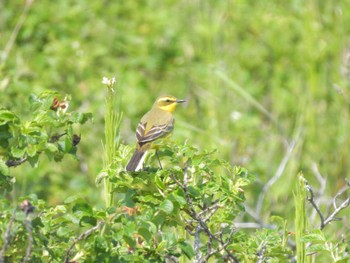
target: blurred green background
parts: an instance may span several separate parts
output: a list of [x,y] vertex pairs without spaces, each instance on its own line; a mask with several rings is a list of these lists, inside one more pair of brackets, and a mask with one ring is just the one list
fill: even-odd
[[[17,181],[10,197],[15,203],[18,197],[34,193],[53,205],[58,204],[71,195],[78,193],[96,206],[104,206],[100,187],[96,188],[95,179],[102,166],[103,115],[105,108],[105,88],[101,81],[103,76],[117,78],[118,109],[123,112],[121,139],[124,144],[135,144],[134,131],[139,119],[151,106],[159,94],[170,94],[188,101],[176,111],[176,125],[173,140],[197,146],[201,150],[218,148],[218,155],[236,165],[244,166],[256,176],[256,183],[246,191],[248,205],[255,208],[260,191],[268,180],[280,172],[280,176],[267,192],[263,203],[262,218],[277,214],[289,217],[294,209],[292,202],[294,180],[301,170],[317,191],[321,187],[315,175],[318,171],[327,181],[325,197],[333,195],[343,186],[350,167],[349,119],[350,55],[350,1],[299,1],[242,1],[156,0],[138,1],[97,1],[79,0],[27,2],[28,12],[23,18],[13,44],[9,42],[26,4],[24,0],[0,1],[0,49],[1,53],[0,76],[0,105],[30,119],[28,95],[46,89],[58,90],[62,95],[72,94],[71,109],[94,114],[94,121],[84,125],[80,131],[82,139],[78,151],[79,161],[66,157],[62,163],[52,164],[44,157],[37,168],[29,170],[29,163],[11,170]],[[348,210],[343,212],[349,221],[350,215]],[[289,147],[294,140],[296,147]]]

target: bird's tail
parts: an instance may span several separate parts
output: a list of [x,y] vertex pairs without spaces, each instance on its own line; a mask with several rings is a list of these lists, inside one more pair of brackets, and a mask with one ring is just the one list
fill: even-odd
[[126,168],[127,171],[139,171],[142,167],[144,160],[146,156],[147,150],[148,152],[149,146],[147,145],[145,145],[141,147],[137,146],[137,148],[134,153],[127,165]]

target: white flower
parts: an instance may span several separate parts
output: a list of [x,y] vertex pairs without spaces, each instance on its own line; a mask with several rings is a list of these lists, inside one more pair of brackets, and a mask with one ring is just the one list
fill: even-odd
[[102,84],[108,85],[106,86],[114,93],[113,85],[117,82],[116,81],[115,77],[113,77],[110,79],[106,77],[103,77],[102,82]]
[[107,77],[103,77],[102,82],[102,84],[108,85],[109,83],[109,79]]
[[237,120],[241,119],[242,115],[243,114],[237,111],[233,111],[232,113],[231,111],[230,117],[232,121],[239,121]]
[[104,84],[108,86],[111,86],[115,84],[116,82],[116,81],[115,77],[114,77],[110,79],[106,77],[103,77],[102,82],[102,84]]

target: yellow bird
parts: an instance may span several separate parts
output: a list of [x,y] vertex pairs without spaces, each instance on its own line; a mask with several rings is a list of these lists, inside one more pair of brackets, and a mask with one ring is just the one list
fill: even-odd
[[153,105],[150,111],[147,112],[141,119],[137,127],[136,132],[137,143],[135,152],[126,167],[126,171],[138,171],[142,168],[143,162],[147,152],[150,148],[153,141],[166,136],[173,130],[174,126],[174,118],[172,113],[176,108],[177,104],[185,102],[185,100],[181,100],[176,98],[172,96],[160,96]]

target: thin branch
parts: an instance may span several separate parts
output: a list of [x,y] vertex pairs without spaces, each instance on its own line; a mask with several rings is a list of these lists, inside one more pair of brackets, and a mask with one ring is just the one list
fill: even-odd
[[8,160],[6,161],[6,165],[9,167],[15,167],[22,164],[23,163],[27,161],[27,157],[23,157],[23,158],[16,160]]
[[202,261],[200,260],[202,256],[200,250],[200,233],[202,230],[200,226],[198,225],[195,230],[194,237],[195,237],[194,240],[194,250],[196,255],[195,258],[195,262],[198,262]]
[[82,233],[79,237],[75,239],[68,249],[66,251],[66,256],[64,260],[65,263],[69,263],[69,258],[74,247],[78,242],[86,238],[90,235],[95,231],[96,231],[101,227],[104,222],[103,221],[99,221],[96,226],[93,227]]
[[306,188],[310,194],[310,195],[307,199],[311,204],[314,208],[319,216],[321,221],[321,229],[323,228],[324,218],[324,217],[321,211],[320,210],[320,209],[315,201],[314,194],[314,193],[311,186],[308,184],[306,180],[305,179],[306,187]]
[[26,217],[24,221],[25,227],[28,233],[27,242],[26,254],[22,262],[24,262],[24,263],[29,261],[31,256],[33,243],[34,241],[32,229],[32,226],[30,218],[30,214],[32,214],[33,213],[35,208],[31,203],[29,200],[23,200],[20,205],[19,208],[25,213]]
[[0,263],[4,263],[5,261],[4,262],[5,253],[10,242],[11,238],[11,231],[12,225],[15,220],[16,214],[17,209],[14,209],[13,213],[6,229],[6,231],[4,237],[4,241],[3,246],[0,252]]
[[26,250],[26,254],[22,262],[29,262],[31,256],[33,243],[34,239],[33,238],[32,228],[31,221],[29,218],[29,215],[27,215],[24,221],[25,226],[28,233],[28,241]]
[[259,196],[255,212],[255,214],[259,215],[261,214],[262,206],[264,201],[265,195],[276,181],[281,177],[284,171],[286,166],[292,155],[294,149],[296,145],[296,140],[292,140],[292,141],[289,145],[286,151],[286,153],[274,175],[265,185],[262,190],[262,191]]
[[[324,194],[326,187],[327,180],[321,174],[319,170],[316,162],[312,162],[312,167],[311,167],[314,174],[316,178],[320,184],[320,188],[317,194],[318,196],[322,196]],[[310,221],[314,221],[314,220],[316,216],[317,212],[315,209],[310,217]],[[316,198],[318,199],[315,199],[315,203],[319,206],[320,204],[320,198]]]
[[342,219],[334,217],[342,210],[349,206],[350,202],[350,197],[349,197],[343,202],[342,202],[340,206],[336,208],[332,214],[326,219],[324,220],[323,225],[323,227],[321,224],[321,229],[322,229],[328,224],[332,221],[338,221]]
[[265,259],[264,255],[267,247],[267,243],[265,240],[261,245],[261,247],[257,254],[258,255],[258,259],[257,263],[263,263]]
[[306,188],[310,194],[310,195],[307,199],[311,204],[314,208],[319,216],[321,221],[320,226],[321,231],[328,224],[333,221],[337,221],[341,220],[340,218],[336,218],[336,216],[340,211],[344,209],[350,205],[350,197],[349,197],[338,206],[336,205],[336,201],[340,195],[344,193],[346,190],[350,188],[350,184],[348,180],[345,181],[347,181],[347,185],[346,189],[341,189],[335,196],[333,200],[334,209],[335,209],[331,215],[327,218],[325,220],[325,218],[320,209],[318,205],[315,201],[314,193],[311,186],[306,182]]
[[[189,209],[187,212],[189,216],[193,219],[192,226],[194,223],[198,224],[194,233],[195,239],[195,251],[199,249],[199,234],[202,230],[208,237],[208,253],[203,260],[197,252],[195,262],[205,262],[213,255],[223,250],[226,252],[228,260],[230,259],[231,262],[238,263],[238,261],[234,255],[226,248],[230,243],[232,239],[233,233],[236,231],[233,227],[229,236],[226,240],[226,242],[223,241],[222,236],[222,232],[218,234],[221,236],[219,237],[211,232],[207,224],[207,222],[213,214],[209,213],[209,219],[208,217],[208,213],[203,213],[203,211],[198,213],[195,208],[191,197],[188,191],[188,184],[189,180],[187,171],[187,167],[183,168],[184,177],[182,183],[177,179],[173,173],[170,174],[172,178],[181,189],[183,190]],[[220,245],[219,249],[212,250],[212,244],[213,240],[217,241]],[[220,207],[211,206],[213,207],[207,211],[210,212],[213,208],[215,211]]]

